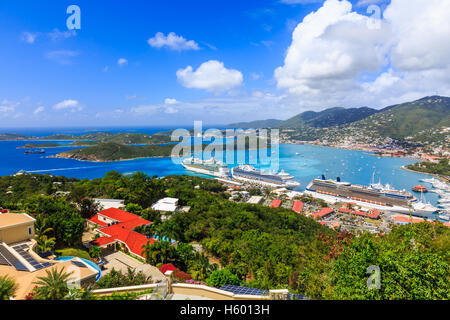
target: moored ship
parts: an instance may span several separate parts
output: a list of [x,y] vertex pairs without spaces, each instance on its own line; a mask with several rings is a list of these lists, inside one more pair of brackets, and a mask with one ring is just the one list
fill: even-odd
[[384,186],[380,183],[376,184],[372,184],[369,186],[355,185],[348,182],[342,182],[339,177],[335,180],[326,179],[324,175],[321,179],[315,179],[306,187],[306,193],[318,198],[329,200],[352,202],[366,207],[370,207],[388,211],[393,213],[410,214],[421,217],[425,216],[429,217],[434,214],[439,212],[439,209],[427,203],[420,201],[410,193],[404,190],[396,190],[388,185]]
[[28,154],[42,154],[46,152],[45,149],[28,149],[23,153]]
[[284,187],[290,189],[300,186],[300,183],[293,181],[294,177],[283,171],[277,173],[271,172],[266,172],[262,170],[255,169],[253,166],[247,165],[241,165],[231,169],[232,175],[234,179],[246,182],[254,183],[270,187]]
[[228,166],[224,163],[216,160],[212,158],[208,160],[204,160],[196,158],[189,158],[183,160],[181,164],[186,169],[195,172],[207,175],[219,177],[229,177],[230,173]]

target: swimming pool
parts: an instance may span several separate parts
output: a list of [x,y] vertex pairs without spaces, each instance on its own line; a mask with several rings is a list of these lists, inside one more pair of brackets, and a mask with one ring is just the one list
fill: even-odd
[[68,256],[62,256],[64,257],[59,257],[55,258],[55,260],[60,261],[68,261],[77,258],[81,260],[90,266],[96,269],[99,273],[97,276],[96,281],[97,281],[101,278],[102,274],[102,272],[99,266],[93,262],[89,260],[83,258]]

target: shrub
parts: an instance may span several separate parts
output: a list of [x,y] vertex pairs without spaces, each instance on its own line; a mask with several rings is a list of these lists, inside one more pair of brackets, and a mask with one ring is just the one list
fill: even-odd
[[239,278],[228,270],[224,269],[220,269],[222,270],[216,270],[212,272],[209,278],[206,283],[209,286],[220,288],[224,285],[240,285],[241,281]]

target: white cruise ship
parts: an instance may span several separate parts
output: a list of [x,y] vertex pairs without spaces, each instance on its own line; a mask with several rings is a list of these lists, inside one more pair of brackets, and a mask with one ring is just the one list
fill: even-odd
[[246,182],[254,183],[270,187],[283,187],[289,189],[291,189],[299,186],[301,184],[295,181],[294,182],[294,177],[290,175],[283,170],[279,173],[267,172],[260,170],[256,169],[250,165],[241,165],[231,169],[232,175],[234,179]]
[[439,209],[430,204],[425,202],[424,200],[420,201],[410,193],[404,190],[400,191],[394,189],[388,185],[384,186],[380,184],[372,184],[369,186],[354,185],[348,182],[342,182],[339,177],[335,180],[327,180],[323,175],[321,179],[314,179],[307,187],[305,193],[309,194],[317,198],[323,199],[327,201],[333,200],[337,202],[342,201],[346,202],[351,201],[359,205],[366,207],[379,209],[388,211],[393,213],[410,214],[421,217],[426,216],[431,216],[439,212]]
[[203,160],[196,158],[190,158],[183,160],[181,163],[185,169],[195,172],[207,175],[218,177],[230,177],[230,171],[228,167],[224,162],[218,161],[213,158],[207,160]]

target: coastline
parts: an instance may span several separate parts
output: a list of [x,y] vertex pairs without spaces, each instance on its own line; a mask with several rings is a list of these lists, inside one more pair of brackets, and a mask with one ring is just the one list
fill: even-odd
[[46,157],[48,158],[65,159],[74,160],[82,162],[102,163],[110,163],[126,161],[130,161],[142,159],[147,159],[166,158],[180,158],[182,157],[172,156],[156,156],[142,157],[126,159],[116,160],[96,160],[98,161],[92,160],[88,160],[80,159],[69,157],[65,157],[54,155]]
[[405,170],[410,172],[423,174],[435,177],[436,178],[445,183],[450,183],[450,178],[445,178],[440,175],[431,173],[424,172],[412,170],[406,167],[407,166],[402,166],[401,169]]

